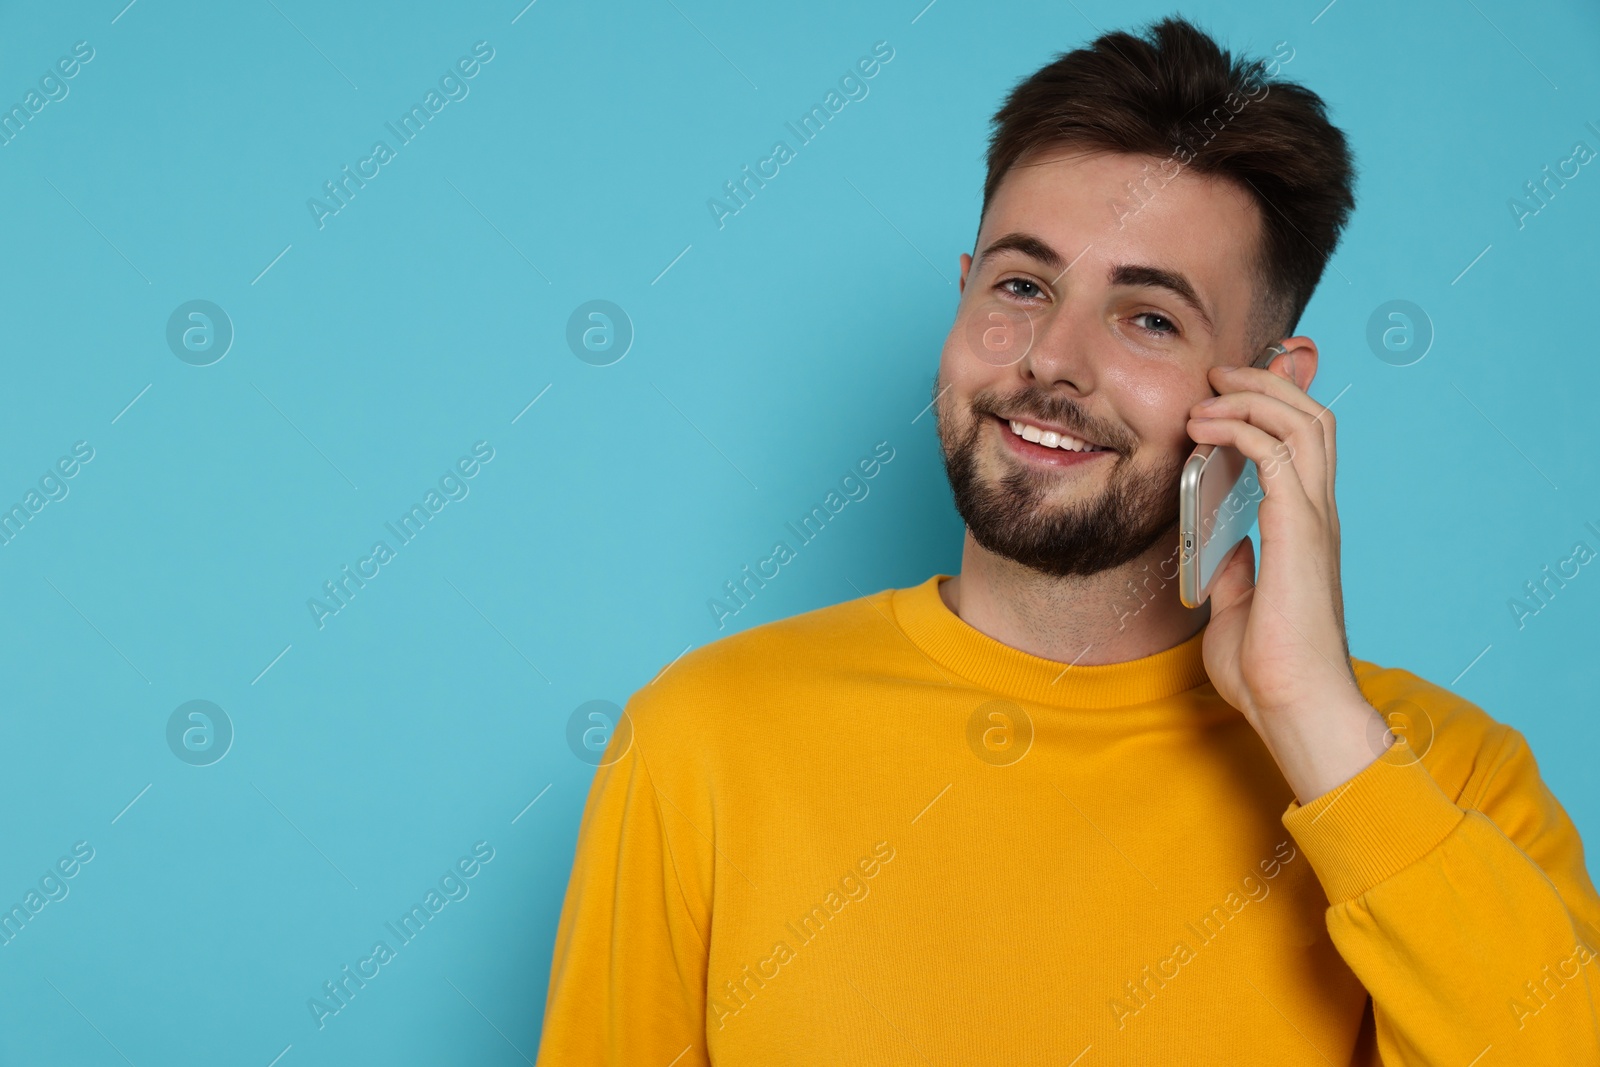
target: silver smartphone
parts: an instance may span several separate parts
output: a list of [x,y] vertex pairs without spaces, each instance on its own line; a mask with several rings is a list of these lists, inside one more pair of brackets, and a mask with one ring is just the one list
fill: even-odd
[[[1194,449],[1183,468],[1180,485],[1179,593],[1184,607],[1197,608],[1209,598],[1214,580],[1255,522],[1259,504],[1264,495],[1255,464],[1234,447],[1201,443]],[[1275,356],[1288,350],[1278,343],[1268,346],[1251,365],[1264,369]]]

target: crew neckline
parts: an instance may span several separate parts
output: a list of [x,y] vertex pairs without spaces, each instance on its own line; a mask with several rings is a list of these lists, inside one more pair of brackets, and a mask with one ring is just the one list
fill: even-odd
[[1203,628],[1185,642],[1149,656],[1119,663],[1071,666],[1011,647],[971,626],[944,603],[938,585],[953,576],[937,572],[919,585],[891,590],[890,607],[899,628],[932,660],[969,681],[1005,696],[1058,707],[1108,709],[1160,701],[1209,683],[1202,654]]

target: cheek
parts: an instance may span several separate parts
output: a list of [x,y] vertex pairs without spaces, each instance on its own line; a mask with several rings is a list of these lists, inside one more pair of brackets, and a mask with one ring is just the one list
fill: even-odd
[[[962,312],[957,318],[943,344],[940,359],[940,388],[949,387],[950,392],[945,396],[964,400],[980,390],[1001,380],[1009,368],[990,366],[975,355],[971,348],[968,317]],[[1016,369],[1010,368],[1012,374]]]
[[1119,412],[1124,421],[1132,428],[1142,442],[1161,448],[1177,447],[1188,441],[1187,422],[1190,406],[1210,393],[1197,391],[1192,381],[1175,367],[1146,364],[1135,367],[1118,366],[1105,374],[1103,383],[1115,393]]

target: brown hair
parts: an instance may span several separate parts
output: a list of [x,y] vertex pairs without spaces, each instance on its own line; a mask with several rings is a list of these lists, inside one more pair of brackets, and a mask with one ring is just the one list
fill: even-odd
[[1258,291],[1252,318],[1252,343],[1275,339],[1292,331],[1316,287],[1354,205],[1355,167],[1344,134],[1328,121],[1322,98],[1299,84],[1271,78],[1294,52],[1273,62],[1231,55],[1204,32],[1182,17],[1169,17],[1147,27],[1143,38],[1119,31],[1102,34],[1086,47],[1059,54],[1054,61],[1016,85],[993,118],[980,223],[1006,171],[1031,152],[1054,147],[1148,155],[1233,181],[1252,197],[1261,213],[1263,240],[1257,257]]

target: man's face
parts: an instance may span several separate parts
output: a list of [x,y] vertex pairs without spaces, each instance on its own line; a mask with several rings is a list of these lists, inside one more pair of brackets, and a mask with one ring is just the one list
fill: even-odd
[[[978,260],[962,255],[961,298],[935,384],[938,435],[958,511],[980,546],[1048,575],[1089,575],[1134,560],[1176,528],[1181,467],[1195,445],[1185,431],[1191,405],[1214,394],[1205,376],[1211,366],[1248,364],[1260,214],[1246,192],[1231,183],[1197,176],[1154,157],[1050,151],[1025,158],[1005,175],[991,202],[977,241]],[[1070,433],[1106,450],[1085,452],[1051,448],[1014,435],[1009,419]]]

